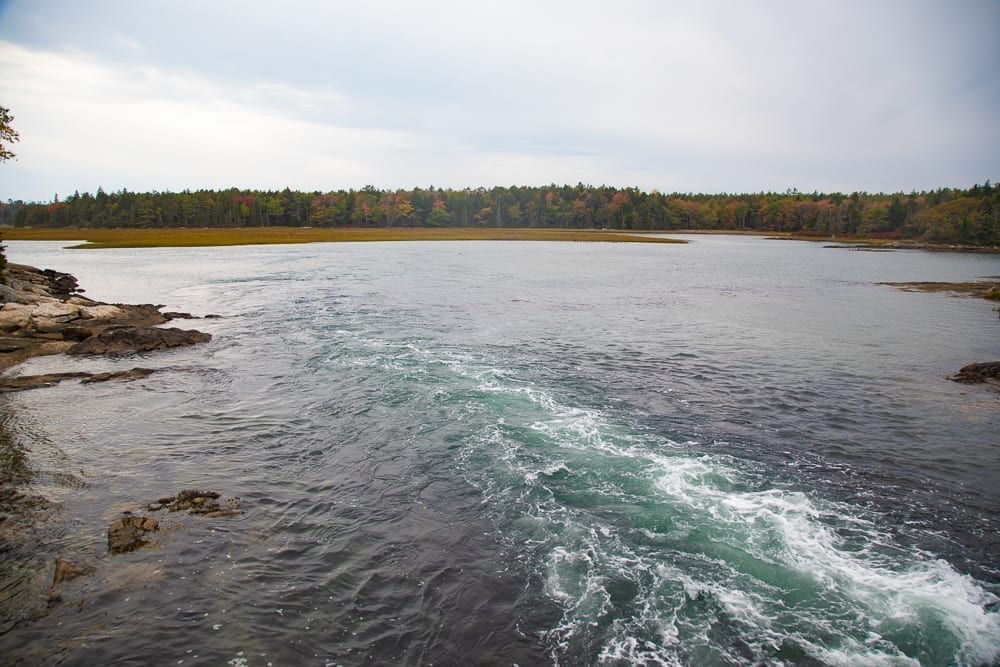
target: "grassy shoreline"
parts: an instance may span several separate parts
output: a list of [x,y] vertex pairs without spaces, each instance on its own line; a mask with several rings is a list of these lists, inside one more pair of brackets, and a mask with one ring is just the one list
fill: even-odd
[[2,230],[4,240],[85,241],[72,248],[131,248],[221,246],[329,242],[415,241],[483,240],[534,241],[620,242],[629,243],[686,243],[681,240],[664,237],[645,237],[626,232],[544,229],[470,228],[328,228],[259,227],[255,228],[180,228],[158,229],[6,228]]
[[409,227],[387,228],[325,228],[271,226],[267,227],[217,228],[100,229],[92,228],[3,228],[0,232],[5,240],[69,241],[83,242],[68,247],[84,249],[225,246],[330,242],[440,241],[543,241],[683,244],[688,242],[671,235],[736,235],[765,237],[770,239],[827,243],[834,247],[864,250],[898,250],[913,249],[942,251],[1000,253],[1000,247],[959,245],[924,242],[910,239],[879,239],[867,237],[838,237],[752,230],[606,230],[530,228],[417,228]]

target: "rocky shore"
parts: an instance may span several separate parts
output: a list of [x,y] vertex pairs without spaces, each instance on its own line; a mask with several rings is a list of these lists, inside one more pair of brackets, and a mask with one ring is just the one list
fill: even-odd
[[[68,274],[21,265],[10,264],[5,272],[6,284],[0,287],[0,372],[35,356],[63,353],[73,355],[120,355],[194,344],[210,341],[211,335],[200,331],[158,327],[171,320],[191,318],[188,313],[163,313],[158,306],[148,304],[136,305],[102,303],[84,297],[75,278]],[[22,378],[17,387],[0,380],[0,390],[31,388]],[[40,382],[46,385],[51,379]]]
[[[5,284],[0,284],[0,374],[32,357],[58,354],[121,357],[143,352],[208,342],[212,335],[200,331],[158,326],[175,319],[194,319],[189,313],[163,313],[160,306],[103,303],[84,297],[76,279],[68,274],[10,263],[4,273]],[[100,562],[73,562],[44,538],[43,528],[57,520],[59,507],[31,490],[32,473],[25,450],[13,435],[0,427],[0,636],[17,624],[41,616],[62,600],[62,591],[67,582],[108,568]],[[152,535],[160,530],[160,521],[136,513],[163,509],[219,518],[240,512],[238,498],[220,505],[218,492],[185,490],[153,504],[136,502],[136,512],[125,510],[107,527],[108,559],[154,543]],[[129,381],[147,377],[157,369],[138,367],[129,370],[98,373],[70,372],[35,375],[0,375],[0,393],[45,387],[69,380],[84,382]]]

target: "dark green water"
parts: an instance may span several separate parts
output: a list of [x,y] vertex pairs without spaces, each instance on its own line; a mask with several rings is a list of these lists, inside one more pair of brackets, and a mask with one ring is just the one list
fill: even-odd
[[[35,474],[29,486],[59,507],[39,538],[51,552],[95,564],[96,574],[74,583],[61,605],[0,635],[0,652],[12,662],[203,664],[344,664],[991,665],[999,661],[1000,397],[944,379],[964,363],[1000,358],[1000,322],[986,301],[899,292],[876,281],[973,279],[1000,273],[997,257],[913,252],[863,253],[754,239],[696,237],[689,246],[517,243],[426,243],[139,251],[62,251],[55,244],[11,243],[10,260],[75,273],[92,298],[166,303],[168,309],[227,315],[190,324],[216,335],[208,346],[117,361],[37,359],[17,372],[157,366],[167,370],[127,385],[63,386],[3,398],[7,427],[29,456]],[[190,487],[215,489],[245,501],[242,517],[183,522],[154,548],[108,558],[102,532],[118,510]]]

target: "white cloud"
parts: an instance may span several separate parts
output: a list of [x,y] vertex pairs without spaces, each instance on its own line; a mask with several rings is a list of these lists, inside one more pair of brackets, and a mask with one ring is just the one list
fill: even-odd
[[364,179],[377,180],[369,165],[372,155],[388,159],[392,153],[424,142],[421,137],[402,132],[323,125],[296,117],[288,108],[339,104],[338,95],[313,93],[267,84],[247,88],[214,84],[193,73],[167,72],[151,68],[117,67],[80,54],[69,55],[35,51],[0,42],[0,82],[7,105],[16,110],[15,123],[22,136],[10,183],[45,184],[39,196],[101,186],[107,189],[174,189],[229,186],[279,188],[289,184],[306,189],[354,186]]
[[670,190],[904,189],[959,185],[997,177],[1000,134],[993,120],[1000,112],[1000,86],[990,66],[1000,55],[988,25],[1000,15],[997,4],[970,2],[957,8],[885,0],[881,2],[658,3],[641,0],[560,2],[299,3],[292,7],[259,2],[177,3],[155,6],[100,2],[58,5],[11,0],[0,30],[0,101],[14,111],[22,138],[19,163],[5,165],[2,196],[49,197],[52,190],[107,188],[168,189],[228,186],[301,188],[453,186],[584,181]]

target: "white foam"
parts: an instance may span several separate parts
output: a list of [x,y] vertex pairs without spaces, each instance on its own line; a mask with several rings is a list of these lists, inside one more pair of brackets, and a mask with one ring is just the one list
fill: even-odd
[[[563,609],[562,619],[548,634],[555,647],[553,657],[572,654],[576,645],[593,647],[591,633],[601,632],[599,661],[677,665],[692,646],[710,647],[721,656],[733,647],[721,646],[708,635],[713,623],[723,624],[762,659],[771,659],[775,647],[788,640],[818,660],[835,665],[911,665],[919,662],[896,645],[903,634],[944,628],[951,636],[956,664],[986,664],[1000,662],[1000,615],[985,608],[996,600],[982,585],[945,563],[891,546],[891,539],[846,506],[816,500],[798,491],[768,488],[722,457],[677,455],[677,443],[616,424],[601,410],[566,405],[553,394],[505,369],[467,355],[374,339],[361,339],[368,355],[363,360],[404,375],[407,382],[441,382],[441,366],[451,373],[447,395],[468,398],[456,416],[478,428],[478,444],[456,454],[466,467],[481,456],[473,481],[483,492],[483,503],[504,515],[539,558],[545,593]],[[596,476],[610,470],[587,491],[603,502],[613,498],[630,501],[620,484],[627,475],[645,476],[650,494],[640,501],[662,515],[664,528],[632,528],[634,545],[623,536],[630,529],[601,522],[587,507],[566,504],[553,491],[564,478]],[[626,616],[613,605],[612,582],[627,581],[637,590]],[[484,394],[508,397],[502,400],[484,400]],[[628,509],[617,515],[627,524]]]

